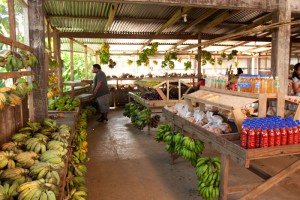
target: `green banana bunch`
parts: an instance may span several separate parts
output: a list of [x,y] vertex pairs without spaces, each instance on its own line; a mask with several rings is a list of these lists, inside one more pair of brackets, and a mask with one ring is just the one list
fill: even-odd
[[167,124],[163,124],[159,126],[156,131],[155,139],[158,143],[159,142],[163,141],[164,136],[166,132],[170,132],[171,130],[171,125]]
[[199,158],[197,159],[196,168],[196,174],[198,178],[199,182],[198,183],[198,191],[201,196],[205,199],[211,199],[218,198],[219,196],[219,192],[220,172],[220,158],[216,157],[211,157],[213,158]]

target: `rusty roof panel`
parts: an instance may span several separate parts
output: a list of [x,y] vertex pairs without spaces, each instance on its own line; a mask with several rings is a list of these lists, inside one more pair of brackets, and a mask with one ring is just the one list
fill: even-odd
[[137,18],[147,18],[164,19],[168,19],[172,17],[175,12],[179,9],[179,7],[173,6],[156,5],[146,4],[148,5],[142,4],[120,4],[117,11],[116,16],[120,17]]

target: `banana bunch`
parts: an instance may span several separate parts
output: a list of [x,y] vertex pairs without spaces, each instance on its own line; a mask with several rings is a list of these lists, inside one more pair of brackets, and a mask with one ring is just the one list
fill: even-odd
[[159,121],[160,123],[160,115],[153,115],[155,116],[151,117],[150,124],[149,123],[150,127],[155,128],[159,127],[158,126]]
[[32,178],[37,179],[46,179],[48,183],[52,183],[58,185],[59,185],[60,181],[60,179],[59,175],[57,171],[53,170],[52,165],[49,163],[43,162],[39,162],[41,163],[37,163],[31,167],[30,166],[30,170],[29,174]]
[[87,199],[87,192],[83,190],[80,190],[76,188],[73,188],[70,193],[70,199],[73,200],[83,200]]
[[79,144],[87,140],[87,133],[86,129],[80,129],[75,133],[77,133],[74,138],[74,142],[75,144]]
[[186,136],[184,137],[183,138],[183,146],[181,154],[183,157],[184,158],[188,160],[195,160],[197,159],[197,155],[203,151],[204,147],[204,146],[203,142],[199,140],[195,140]]
[[29,135],[24,133],[17,133],[12,135],[12,139],[13,141],[19,143],[17,142],[22,143],[24,142],[30,138],[30,134],[31,134],[29,131]]
[[62,142],[66,144],[68,144],[68,139],[67,141],[66,137],[60,135],[60,132],[55,132],[53,133],[52,133],[51,137],[53,138],[51,139]]
[[47,152],[44,152],[40,157],[40,161],[44,162],[48,162],[52,164],[61,164],[61,162],[64,162],[61,157],[62,156],[59,156],[55,154],[48,154],[50,153],[44,154]]
[[170,132],[171,130],[171,125],[167,124],[164,124],[160,125],[157,129],[155,137],[155,139],[158,143],[159,142],[163,141],[164,136],[166,132]]
[[134,111],[140,107],[139,104],[138,104],[134,102],[129,102],[131,103],[127,103],[125,106],[123,115],[126,117],[131,118],[133,114]]
[[[66,111],[66,110],[70,111],[74,110],[74,108],[80,105],[80,99],[78,98],[73,98],[69,95],[63,95],[65,96],[60,96],[56,98],[53,100],[49,100],[48,103],[48,108],[49,110]],[[53,88],[52,90],[47,93],[49,99],[49,97],[51,98],[56,94]]]
[[71,178],[70,185],[73,187],[77,187],[84,186],[85,184],[85,177],[81,176],[75,176]]
[[[51,90],[47,92],[47,97],[48,99],[52,99],[53,98],[55,94],[52,89]],[[49,105],[48,108],[50,109]],[[54,110],[53,108],[52,110]]]
[[0,67],[4,67],[5,66],[7,61],[7,57],[11,55],[13,53],[9,50],[3,49],[5,50],[1,50],[0,53]]
[[9,168],[15,168],[15,164],[16,165],[14,160],[16,155],[13,151],[0,151],[0,169],[2,169],[6,167]]
[[175,147],[175,151],[177,154],[183,156],[181,155],[183,148],[183,140],[184,136],[179,132],[175,132],[174,135],[175,133],[174,139]]
[[7,100],[8,100],[8,96],[5,92],[1,92],[1,89],[4,89],[2,88],[0,88],[0,110],[2,110],[3,109],[5,105]]
[[12,152],[16,153],[22,152],[22,149],[21,149],[23,145],[23,143],[21,142],[15,142],[11,141],[13,142],[8,142],[3,144],[2,146],[2,150],[5,151],[14,151]]
[[67,144],[59,141],[53,140],[52,140],[48,142],[47,146],[47,150],[57,150],[62,151],[67,148]]
[[88,159],[87,160],[86,153],[82,153],[78,151],[75,151],[72,156],[72,161],[73,159],[74,163],[79,164],[85,163]]
[[57,77],[53,75],[49,75],[48,77],[50,85],[51,84],[56,83],[58,81],[58,77]]
[[53,156],[51,155],[55,155],[61,157],[61,158],[66,155],[68,151],[67,149],[63,149],[62,151],[58,150],[48,150],[41,154],[40,159],[44,159]]
[[73,174],[76,176],[85,176],[87,172],[87,168],[86,165],[82,164],[74,164],[73,167],[74,167]]
[[32,151],[28,151],[30,152],[22,152],[16,155],[15,157],[16,163],[17,161],[17,166],[25,168],[29,168],[35,164],[37,161],[38,163],[38,158],[39,158],[38,154]]
[[[32,122],[28,121],[27,124],[31,129],[33,132],[36,132],[42,128],[41,124],[37,122]],[[20,133],[20,130],[19,131]]]
[[137,127],[138,129],[142,129],[150,123],[151,117],[151,110],[148,108],[144,107],[142,110],[138,109],[135,110],[132,115],[131,120],[132,123],[134,127]]
[[30,138],[25,142],[26,148],[28,151],[32,151],[36,153],[42,153],[46,151],[46,148],[47,140],[43,139],[45,138],[39,138],[34,137]]
[[30,172],[26,169],[22,169],[24,168],[15,167],[17,168],[9,168],[3,171],[1,175],[1,180],[3,180],[8,183],[18,182],[20,184],[25,181],[29,179],[27,179],[27,174]]
[[36,138],[40,139],[41,140],[46,143],[48,143],[49,139],[49,137],[41,133],[35,133],[33,137]]
[[14,184],[5,183],[2,185],[0,185],[0,199],[14,199],[12,198],[18,195],[18,192],[15,190],[18,188],[19,184],[16,182],[12,183]]
[[22,99],[18,96],[12,93],[11,92],[8,96],[10,104],[10,106],[14,106],[21,105],[22,101]]
[[31,127],[27,126],[25,127],[24,127],[18,130],[18,133],[22,133],[28,135],[29,136],[33,133],[33,129]]
[[35,181],[27,182],[22,184],[17,188],[17,192],[21,193],[20,194],[18,198],[18,200],[28,200],[26,199],[33,200],[56,200],[56,195],[58,195],[59,191],[55,185],[46,181],[45,179],[40,179]]
[[220,173],[220,167],[221,161],[220,163],[220,158],[216,157],[211,157],[213,158],[198,158],[196,166],[196,174],[198,178],[199,182],[198,183],[198,191],[201,196],[205,199],[212,199],[217,198],[219,197],[219,193]]
[[42,133],[43,131],[43,130],[49,132],[55,132],[58,128],[58,127],[56,122],[57,121],[49,118],[45,118],[43,121],[42,126],[43,124]]

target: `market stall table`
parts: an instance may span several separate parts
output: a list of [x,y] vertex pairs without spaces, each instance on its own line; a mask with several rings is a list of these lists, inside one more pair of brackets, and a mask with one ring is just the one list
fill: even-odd
[[92,83],[83,82],[79,80],[80,81],[67,81],[63,82],[63,85],[67,86],[71,86],[71,96],[74,97],[75,95],[75,87],[80,86],[84,86],[89,85],[90,91],[92,88]]

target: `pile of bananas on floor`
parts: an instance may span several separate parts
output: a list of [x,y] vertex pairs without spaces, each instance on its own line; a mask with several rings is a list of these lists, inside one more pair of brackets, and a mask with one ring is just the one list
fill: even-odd
[[139,104],[134,102],[131,102],[125,105],[125,110],[123,114],[125,116],[130,118],[133,125],[135,127],[142,130],[145,126],[149,125],[151,127],[156,128],[158,125],[160,121],[160,115],[155,115],[151,117],[151,110]]
[[86,163],[88,160],[86,154],[88,150],[87,133],[87,119],[96,113],[96,108],[88,106],[84,109],[82,109],[78,126],[74,138],[74,144],[75,148],[73,149],[73,153],[71,157],[69,166],[68,167],[68,174],[66,180],[65,190],[65,194],[64,199],[82,200],[87,198],[87,190],[85,186],[85,177],[87,169],[86,167]]
[[8,72],[13,71],[17,71],[17,70],[33,66],[35,66],[38,62],[37,58],[31,53],[27,51],[21,50],[17,52],[13,52],[10,50],[1,50],[0,53],[0,67],[4,67]]
[[176,154],[183,157],[185,159],[191,161],[191,163],[196,169],[196,173],[198,180],[198,192],[204,199],[209,200],[219,197],[220,169],[221,162],[219,157],[210,157],[206,158],[204,157],[200,157],[200,155],[204,149],[204,144],[202,141],[194,139],[184,135],[177,131],[172,130],[172,126],[168,124],[162,124],[157,128],[157,132],[154,139],[159,142],[166,142],[166,151],[172,154]]
[[0,153],[0,182],[0,199],[21,199],[55,200],[59,194],[59,188],[61,184],[60,178],[65,166],[65,161],[67,154],[69,145],[68,141],[70,137],[70,128],[66,125],[62,125],[58,126],[54,120],[46,118],[42,123],[32,122],[27,122],[27,126],[20,129],[14,134],[12,136],[11,141],[3,144]]
[[23,98],[34,89],[38,87],[36,83],[34,82],[30,83],[30,84],[24,79],[21,78],[17,80],[17,82],[11,87],[0,87],[0,110],[1,110],[6,106],[16,106],[21,105],[22,101]]

